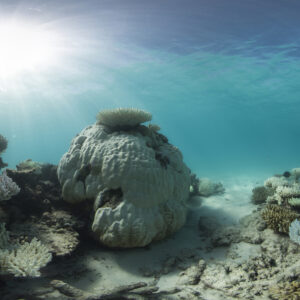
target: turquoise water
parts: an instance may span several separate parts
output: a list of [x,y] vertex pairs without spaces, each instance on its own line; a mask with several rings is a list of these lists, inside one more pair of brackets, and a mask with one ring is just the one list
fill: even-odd
[[94,123],[97,112],[102,109],[120,107],[135,107],[147,110],[153,114],[153,123],[158,124],[171,143],[180,148],[189,167],[200,176],[215,179],[230,176],[251,176],[264,177],[300,166],[300,125],[300,62],[299,58],[300,6],[296,1],[236,1],[134,1],[46,1],[42,4],[38,1],[1,1],[1,17],[19,19],[57,33],[59,37],[54,46],[58,49],[55,62],[33,70],[23,70],[11,77],[0,76],[0,131],[9,141],[9,146],[2,158],[12,167],[27,157],[37,161],[57,163],[68,148],[72,138],[87,125]]

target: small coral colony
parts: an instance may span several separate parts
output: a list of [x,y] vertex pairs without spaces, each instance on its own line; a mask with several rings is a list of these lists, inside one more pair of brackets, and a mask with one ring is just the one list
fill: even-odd
[[[166,136],[160,133],[160,127],[154,124],[142,125],[152,120],[151,114],[142,110],[120,108],[98,112],[96,123],[82,130],[72,141],[68,152],[64,154],[57,166],[26,161],[17,166],[17,170],[4,169],[7,167],[0,156],[0,168],[4,170],[0,176],[0,274],[14,277],[37,277],[41,275],[40,269],[48,264],[55,255],[64,255],[67,251],[57,252],[57,247],[53,247],[56,239],[48,234],[47,239],[38,231],[41,225],[27,219],[23,211],[23,222],[27,224],[27,233],[19,233],[15,215],[9,207],[13,205],[22,215],[22,206],[17,197],[23,192],[28,194],[29,184],[25,178],[38,178],[47,171],[55,169],[56,178],[51,181],[44,180],[34,187],[39,191],[35,196],[45,192],[45,185],[48,190],[59,190],[59,194],[56,198],[48,192],[47,199],[31,208],[44,218],[48,218],[57,207],[63,207],[65,215],[71,220],[76,217],[76,222],[84,224],[77,230],[80,234],[72,232],[72,249],[75,249],[81,234],[86,233],[102,245],[113,248],[124,248],[143,247],[152,242],[164,239],[180,229],[185,224],[188,208],[187,202],[193,197],[199,197],[225,192],[221,183],[216,184],[204,178],[198,179],[185,164],[180,150],[169,142]],[[261,215],[267,226],[279,234],[287,234],[293,242],[300,244],[300,182],[300,168],[296,168],[281,175],[276,175],[266,180],[263,186],[255,188],[252,195],[252,203],[261,206]],[[0,134],[0,155],[6,150],[8,144],[6,139]],[[73,207],[80,207],[80,213]],[[57,181],[57,188],[52,187]],[[39,232],[36,237],[34,232]]]

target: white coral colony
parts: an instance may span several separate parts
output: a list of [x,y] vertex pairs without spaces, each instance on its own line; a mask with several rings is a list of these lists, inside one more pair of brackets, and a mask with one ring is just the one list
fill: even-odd
[[0,176],[0,201],[4,200],[8,200],[13,196],[19,193],[20,189],[16,183],[9,177],[7,175],[5,169],[2,174]]
[[[101,122],[102,113],[98,113],[98,123],[86,128],[73,139],[69,150],[62,158],[58,167],[58,176],[62,186],[63,198],[70,203],[75,203],[83,201],[94,201],[94,219],[91,227],[96,238],[103,244],[110,247],[142,247],[155,240],[160,240],[177,231],[185,222],[187,210],[185,201],[189,198],[190,176],[190,171],[183,161],[181,152],[175,147],[169,143],[166,137],[149,127],[139,124],[151,120],[151,114],[134,109],[117,109],[115,114],[112,110],[105,117],[105,122]],[[113,120],[109,120],[109,114]]]

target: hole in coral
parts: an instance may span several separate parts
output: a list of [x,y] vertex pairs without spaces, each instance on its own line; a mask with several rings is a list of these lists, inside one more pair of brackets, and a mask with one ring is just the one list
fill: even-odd
[[85,182],[86,177],[90,174],[91,170],[91,164],[86,164],[88,165],[83,165],[80,169],[76,179],[78,180],[76,181],[80,181]]
[[121,188],[117,188],[119,189],[114,189],[106,190],[101,193],[100,206],[101,207],[109,207],[113,209],[117,207],[122,201],[123,193]]

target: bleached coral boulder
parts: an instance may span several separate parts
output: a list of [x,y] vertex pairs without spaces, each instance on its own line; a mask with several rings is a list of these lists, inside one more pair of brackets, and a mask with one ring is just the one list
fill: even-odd
[[184,164],[181,152],[167,141],[166,137],[148,127],[141,125],[125,130],[114,130],[99,123],[86,128],[73,139],[70,149],[62,158],[58,167],[58,175],[62,188],[63,198],[70,203],[77,203],[83,201],[94,201],[93,223],[91,227],[94,234],[101,243],[110,247],[143,247],[152,241],[162,239],[178,230],[185,222],[187,210],[185,201],[189,198],[190,176],[190,169]]

